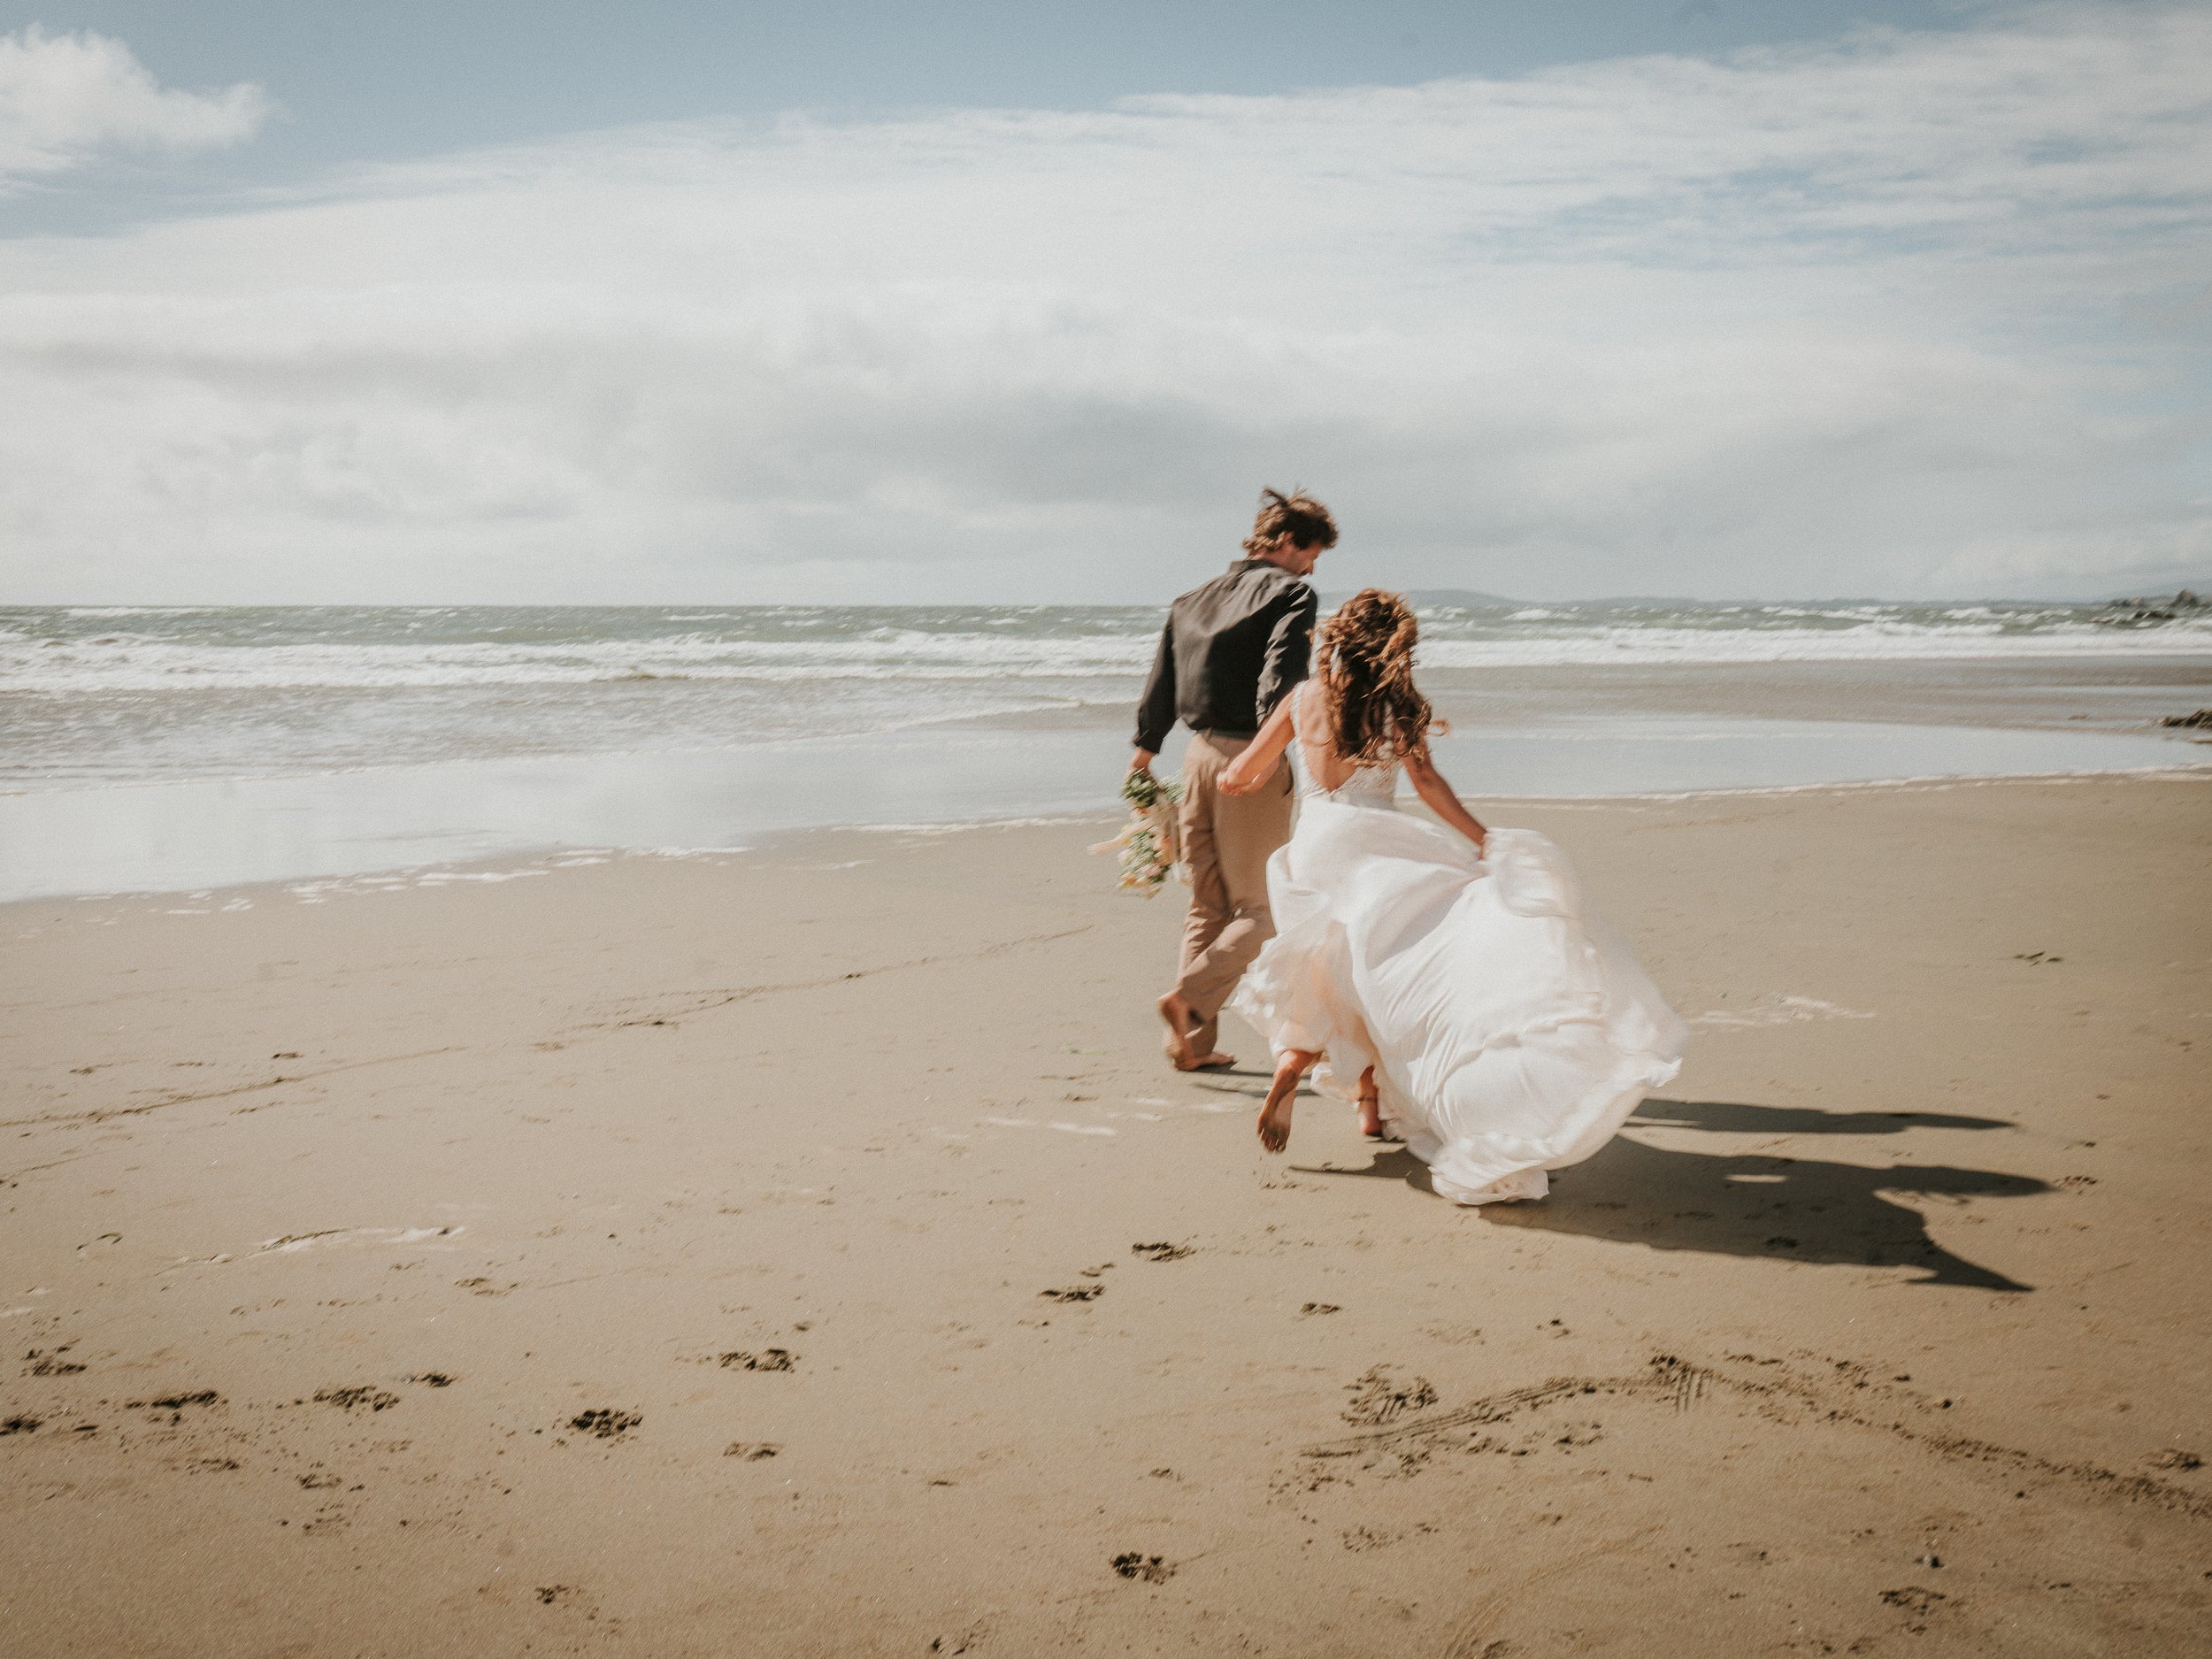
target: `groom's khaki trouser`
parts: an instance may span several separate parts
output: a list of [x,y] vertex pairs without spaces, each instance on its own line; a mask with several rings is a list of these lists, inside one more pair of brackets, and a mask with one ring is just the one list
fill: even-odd
[[1274,930],[1268,902],[1266,868],[1270,855],[1290,838],[1293,813],[1293,786],[1288,765],[1279,763],[1274,774],[1255,795],[1226,795],[1218,787],[1219,774],[1251,740],[1194,733],[1183,762],[1179,831],[1192,888],[1176,988],[1202,1020],[1191,1040],[1197,1054],[1210,1053],[1217,1046],[1219,1010]]

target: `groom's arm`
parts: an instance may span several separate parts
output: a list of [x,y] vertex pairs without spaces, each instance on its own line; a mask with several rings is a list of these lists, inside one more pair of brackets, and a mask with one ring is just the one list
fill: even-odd
[[1258,684],[1256,710],[1256,721],[1263,724],[1290,691],[1310,675],[1312,638],[1318,606],[1318,597],[1311,588],[1300,581],[1286,597],[1284,612],[1276,620],[1271,632]]
[[1164,625],[1155,659],[1138,705],[1132,771],[1144,771],[1156,756],[1176,719],[1176,683],[1171,618]]

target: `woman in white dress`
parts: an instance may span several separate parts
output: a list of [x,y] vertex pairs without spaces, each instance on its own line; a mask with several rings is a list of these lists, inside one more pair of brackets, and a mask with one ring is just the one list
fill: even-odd
[[[1618,937],[1586,902],[1563,853],[1537,832],[1482,826],[1431,762],[1426,738],[1436,723],[1411,674],[1418,624],[1402,597],[1370,588],[1348,602],[1322,628],[1314,677],[1283,701],[1221,780],[1231,794],[1258,788],[1290,748],[1299,783],[1299,818],[1292,840],[1270,860],[1268,894],[1277,929],[1231,1003],[1268,1039],[1278,1065],[1257,1127],[1267,1150],[1284,1150],[1300,1079],[1320,1061],[1317,1085],[1358,1104],[1364,1133],[1394,1132],[1429,1167],[1436,1191],[1467,1205],[1544,1196],[1548,1171],[1587,1158],[1611,1137],[1646,1094],[1676,1074],[1688,1033]],[[1394,797],[1401,768],[1441,824],[1397,811]]]

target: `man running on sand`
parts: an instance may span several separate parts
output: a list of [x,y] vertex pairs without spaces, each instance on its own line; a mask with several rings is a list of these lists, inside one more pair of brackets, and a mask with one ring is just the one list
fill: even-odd
[[1336,544],[1338,530],[1327,508],[1307,495],[1266,489],[1245,553],[1227,571],[1174,600],[1138,710],[1131,772],[1147,772],[1179,718],[1194,732],[1183,764],[1179,840],[1192,888],[1176,983],[1156,1004],[1167,1028],[1166,1053],[1180,1071],[1226,1067],[1235,1057],[1217,1050],[1219,1010],[1273,930],[1265,881],[1268,859],[1292,833],[1293,785],[1285,763],[1253,794],[1230,796],[1217,788],[1220,773],[1250,741],[1274,706],[1308,675],[1318,599],[1306,580],[1321,553]]

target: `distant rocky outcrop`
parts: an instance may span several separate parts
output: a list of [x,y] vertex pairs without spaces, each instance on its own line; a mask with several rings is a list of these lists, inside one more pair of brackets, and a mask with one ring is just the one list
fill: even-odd
[[1525,603],[1505,596],[1481,591],[1458,588],[1408,589],[1403,597],[1417,607],[1465,607],[1500,604],[1515,604]]
[[2170,597],[2120,598],[2108,602],[2092,620],[2104,626],[2139,626],[2176,620],[2212,605],[2185,588]]
[[2200,709],[2193,713],[2166,717],[2160,721],[2162,726],[2185,728],[2212,728],[2212,709]]
[[[1485,592],[1456,588],[1403,589],[1400,595],[1417,610],[1455,607],[1476,607],[1492,605],[1517,605],[1525,602]],[[1351,591],[1324,592],[1320,602],[1325,609],[1333,610],[1352,596]]]

